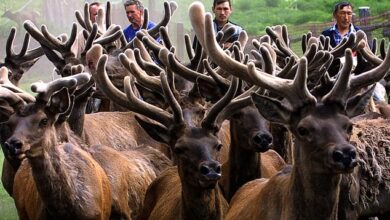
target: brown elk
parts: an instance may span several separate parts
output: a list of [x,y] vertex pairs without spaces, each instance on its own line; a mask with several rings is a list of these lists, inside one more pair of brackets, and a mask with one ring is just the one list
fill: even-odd
[[[256,95],[252,96],[261,113],[271,121],[285,124],[294,135],[296,139],[293,154],[294,159],[292,169],[283,171],[279,174],[263,182],[258,181],[249,183],[239,190],[232,200],[227,219],[235,219],[239,217],[263,219],[337,219],[338,201],[342,173],[351,173],[357,164],[356,151],[355,147],[348,142],[350,136],[352,132],[352,124],[344,113],[343,108],[345,102],[340,94],[344,92],[348,86],[350,70],[345,67],[339,78],[338,82],[332,91],[319,102],[307,91],[306,82],[307,74],[306,61],[303,57],[300,63],[296,77],[293,82],[283,82],[290,87],[277,85],[282,84],[282,80],[277,81],[274,85],[270,86],[269,81],[262,75],[258,77],[259,84],[272,91],[281,94],[290,93],[288,99],[290,107],[286,107],[278,101],[265,97]],[[242,210],[243,202],[258,209]],[[347,55],[352,62],[351,51]],[[251,75],[255,69],[250,65]]]
[[104,66],[108,58],[104,54],[100,59],[98,65],[98,72],[95,77],[97,82],[104,89],[104,93],[115,101],[128,108],[160,123],[149,122],[137,117],[138,122],[153,138],[168,145],[171,149],[177,166],[162,173],[149,187],[145,198],[144,207],[140,219],[222,219],[227,208],[227,204],[216,183],[221,176],[221,167],[217,159],[218,153],[222,145],[216,134],[221,124],[215,124],[214,121],[218,114],[234,95],[238,82],[234,80],[229,90],[223,98],[211,108],[209,112],[202,122],[202,126],[198,127],[188,126],[184,120],[181,107],[175,99],[166,79],[165,72],[161,71],[161,81],[164,93],[172,110],[172,114],[138,99],[133,94],[130,77],[125,78],[125,94],[113,86],[104,70]]
[[[5,147],[15,156],[20,158],[25,156],[29,160],[21,166],[31,166],[28,178],[24,179],[27,173],[19,173],[26,168],[19,169],[14,178],[18,184],[14,185],[13,195],[20,219],[62,218],[97,219],[106,219],[110,216],[112,199],[110,183],[108,178],[104,171],[94,159],[84,150],[81,141],[76,138],[58,135],[55,121],[59,114],[65,113],[69,109],[70,99],[68,89],[72,89],[89,80],[88,75],[83,74],[76,77],[53,82],[49,85],[44,87],[39,84],[33,85],[32,90],[38,92],[37,100],[33,103],[27,105],[13,92],[2,94],[13,99],[16,113],[12,115],[7,122],[12,134],[5,143]],[[29,209],[28,202],[43,200],[39,210]]]
[[[148,146],[136,147],[119,152],[111,147],[107,147],[98,145],[88,147],[81,145],[89,156],[91,154],[93,159],[95,159],[109,177],[110,187],[112,191],[112,209],[110,213],[110,218],[120,217],[126,219],[136,218],[139,213],[147,187],[154,178],[163,170],[170,165],[170,161],[160,152]],[[31,135],[31,127],[23,127],[23,129],[17,129],[21,125],[33,126],[40,121],[35,120],[41,113],[26,113],[23,117],[11,116],[11,119],[6,123],[9,127],[14,128],[12,134],[5,143],[6,148],[15,156],[22,157],[29,152],[30,143],[33,145],[38,143],[38,148],[47,147],[38,140],[42,139],[45,140],[46,135],[37,136]],[[25,174],[25,168],[21,168],[16,174],[14,188],[14,197],[20,214],[27,212],[29,217],[32,218],[33,211],[28,208],[28,203],[32,201],[40,202],[39,200],[42,196],[38,186],[39,195],[38,198],[33,186],[42,183],[27,178],[35,177],[34,168],[31,176]],[[39,99],[42,106],[41,108],[37,103],[32,104],[33,108],[46,113],[51,120],[52,134],[62,142],[79,138],[66,127],[66,123],[59,123],[53,124],[58,115],[58,111],[48,115],[46,108],[52,107],[45,107],[45,101]],[[26,195],[20,194],[26,190],[30,190],[31,194]],[[57,157],[66,157],[66,152],[60,153]],[[62,200],[51,198],[56,203],[63,203]],[[43,207],[46,207],[47,201],[42,197]],[[56,212],[54,216],[63,216],[63,214]],[[55,97],[57,101],[66,107],[66,103],[61,102]],[[43,213],[35,212],[35,217]],[[56,81],[63,81],[67,78],[62,78]],[[21,165],[28,166],[32,163],[29,163]],[[31,184],[22,185],[27,182],[33,183]],[[76,185],[73,190],[79,190]],[[52,181],[49,177],[46,181]],[[55,85],[55,81],[50,83]],[[71,194],[66,196],[73,196]]]

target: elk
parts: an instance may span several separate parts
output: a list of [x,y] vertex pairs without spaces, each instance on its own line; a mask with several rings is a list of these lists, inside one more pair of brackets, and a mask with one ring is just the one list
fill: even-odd
[[184,120],[182,110],[175,98],[169,85],[164,71],[161,72],[161,82],[164,92],[173,113],[168,112],[136,98],[132,90],[132,80],[129,76],[125,78],[125,94],[112,85],[104,68],[108,58],[103,54],[98,63],[98,73],[94,76],[104,93],[117,103],[122,105],[157,122],[147,121],[137,116],[136,119],[151,137],[169,146],[172,150],[174,162],[178,165],[163,172],[149,187],[145,197],[144,207],[139,219],[223,219],[227,207],[227,203],[220,191],[217,182],[221,175],[221,168],[220,163],[216,161],[219,151],[222,145],[215,133],[219,130],[220,124],[213,122],[219,113],[233,97],[238,85],[237,80],[233,80],[231,86],[225,96],[211,108],[199,127],[188,126]]
[[[3,94],[15,103],[15,113],[8,119],[7,124],[13,132],[5,143],[5,147],[16,157],[28,157],[21,166],[30,166],[30,168],[22,168],[17,171],[15,179],[18,184],[14,185],[13,195],[20,219],[62,218],[93,219],[108,219],[111,212],[112,198],[109,180],[101,166],[84,150],[80,139],[57,135],[54,123],[59,114],[65,113],[69,109],[70,100],[68,89],[72,89],[89,80],[88,75],[84,74],[77,77],[64,79],[60,81],[55,81],[49,85],[43,87],[39,84],[33,84],[32,90],[38,92],[37,100],[33,103],[27,105],[15,94],[11,92]],[[34,202],[42,200],[41,209],[30,209],[28,202]],[[29,171],[29,178],[25,179],[27,173],[19,173],[24,170]]]
[[268,178],[274,175],[285,166],[285,163],[278,153],[270,149],[270,146],[272,142],[272,135],[268,132],[269,126],[268,121],[261,116],[256,108],[251,102],[250,97],[246,97],[251,104],[235,112],[229,117],[230,127],[230,133],[231,143],[229,147],[229,159],[223,164],[222,169],[223,174],[220,183],[221,187],[227,200],[230,201],[230,200],[238,189],[247,182],[262,177]]
[[[261,112],[268,120],[286,125],[295,137],[295,144],[293,152],[293,165],[290,170],[285,170],[269,179],[262,182],[257,180],[250,182],[239,190],[232,199],[231,206],[227,215],[227,219],[235,219],[239,217],[263,219],[337,219],[338,201],[342,173],[351,173],[357,164],[356,149],[353,145],[349,143],[349,138],[352,133],[352,124],[342,109],[345,103],[340,94],[345,91],[341,87],[348,88],[350,70],[344,68],[337,83],[332,91],[319,102],[307,91],[306,83],[307,73],[307,60],[302,57],[295,80],[283,82],[289,86],[278,86],[284,81],[274,78],[279,81],[270,87],[269,79],[264,79],[265,74],[261,75],[257,72],[258,84],[274,92],[285,96],[289,102],[290,108],[286,107],[276,100],[263,96],[253,95],[252,98]],[[241,203],[250,204],[254,207],[246,211],[238,206],[246,207]],[[251,74],[256,73],[252,64],[248,68]],[[352,64],[351,52],[347,54]],[[291,97],[286,97],[287,91]]]
[[[136,218],[142,205],[143,200],[147,187],[154,178],[170,164],[170,160],[160,152],[148,146],[135,147],[122,151],[118,151],[110,147],[100,145],[86,146],[79,139],[79,144],[88,155],[92,156],[93,160],[97,162],[108,176],[109,184],[112,191],[112,208],[110,214],[110,218],[115,218],[120,217],[126,219]],[[22,117],[12,116],[7,125],[11,127],[16,127],[11,135],[5,143],[6,148],[15,156],[22,157],[30,151],[28,147],[36,142],[41,149],[43,144],[39,140],[47,140],[46,135],[38,136],[31,135],[32,127],[23,127],[23,130],[17,128],[25,124],[32,126],[39,122],[35,120],[40,114],[34,113],[27,114]],[[27,203],[33,201],[39,201],[42,196],[37,196],[33,189],[27,189],[31,191],[26,200],[22,193],[25,189],[23,183],[28,182],[33,182],[32,186],[43,183],[35,181],[35,176],[34,169],[31,175],[27,177],[34,178],[35,182],[25,177],[26,168],[22,168],[16,172],[14,191],[14,197],[20,214],[27,211],[30,218],[33,211],[28,208]],[[66,127],[66,123],[60,123],[58,117],[59,112],[55,112],[47,117],[54,118],[50,127],[54,127],[53,136],[57,137],[60,142],[79,138]],[[44,109],[52,106],[45,107],[45,101],[39,99],[39,102],[43,102],[43,107],[31,105],[35,108],[47,114],[48,111]],[[42,198],[43,207],[46,207],[46,200]],[[60,153],[57,157],[61,158],[67,156]],[[56,212],[54,216],[63,216],[63,214]],[[67,77],[56,80],[61,82],[67,79]],[[55,99],[63,105],[67,105],[61,100]],[[64,201],[56,199],[56,203],[61,203]],[[49,84],[56,84],[55,80]],[[50,177],[45,180],[51,182]],[[28,163],[24,166],[28,166],[32,163]],[[43,96],[41,92],[39,96]],[[74,188],[76,191],[80,189]],[[66,196],[73,196],[71,194]]]

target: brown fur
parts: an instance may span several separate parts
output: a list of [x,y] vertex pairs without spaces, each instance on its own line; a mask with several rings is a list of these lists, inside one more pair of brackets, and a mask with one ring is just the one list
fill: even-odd
[[357,147],[360,159],[358,168],[351,175],[343,175],[343,183],[345,186],[340,193],[340,209],[339,213],[340,219],[355,219],[359,217],[377,216],[390,212],[390,185],[389,181],[390,177],[390,137],[389,120],[379,119],[374,119],[370,120],[365,120],[357,121],[354,128],[354,132],[351,138],[351,142]]
[[[143,204],[144,197],[148,186],[160,173],[163,170],[170,165],[170,160],[159,152],[151,147],[143,146],[133,150],[128,150],[120,152],[108,147],[95,145],[88,149],[88,150],[96,161],[100,164],[108,175],[111,185],[113,197],[113,205],[111,218],[136,219]],[[144,153],[149,151],[149,156]]]
[[238,189],[247,182],[258,178],[265,177],[269,178],[278,172],[285,164],[282,158],[274,150],[268,150],[272,142],[272,137],[268,130],[268,121],[262,117],[256,107],[252,106],[248,106],[241,109],[230,117],[230,131],[231,141],[229,159],[222,167],[222,178],[219,183],[224,193],[225,198],[229,201]]
[[[26,213],[26,219],[45,219],[56,218],[65,219],[69,218],[84,219],[106,219],[110,216],[112,195],[108,179],[104,171],[88,153],[83,150],[84,146],[81,144],[79,139],[67,134],[62,133],[58,135],[56,130],[68,130],[66,124],[57,128],[55,127],[49,113],[41,110],[36,105],[30,105],[16,114],[12,115],[9,121],[14,129],[13,133],[6,143],[12,148],[18,149],[20,156],[26,155],[29,162],[22,165],[32,168],[21,169],[16,172],[15,179],[19,181],[13,187],[15,203],[19,212],[22,217]],[[34,202],[37,207],[43,207],[37,210],[28,204]]]
[[[139,219],[141,220],[148,219],[152,220],[157,219],[162,220],[185,219],[223,219],[224,215],[223,213],[226,213],[228,206],[227,202],[223,199],[221,201],[222,195],[217,185],[214,189],[210,189],[210,196],[199,197],[198,190],[193,191],[188,193],[194,197],[191,197],[194,203],[199,200],[207,200],[209,207],[205,206],[198,207],[198,209],[192,210],[192,213],[183,213],[183,192],[177,190],[183,188],[176,167],[172,167],[163,172],[149,187],[147,193],[144,204],[145,204],[142,215]],[[202,208],[214,210],[213,214],[205,212]],[[204,218],[196,218],[201,216]]]
[[135,121],[134,117],[135,113],[129,112],[98,112],[100,113],[88,114],[85,115],[84,129],[83,138],[88,145],[106,145],[118,150],[131,149],[140,145],[146,145],[151,146],[165,153],[169,158],[170,154],[167,147],[149,137],[139,124]]

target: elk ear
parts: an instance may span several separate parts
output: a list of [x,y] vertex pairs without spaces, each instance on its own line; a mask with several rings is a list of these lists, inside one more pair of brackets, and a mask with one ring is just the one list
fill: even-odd
[[255,93],[253,94],[252,95],[252,100],[262,116],[271,122],[285,125],[290,123],[291,111],[284,107],[280,101],[264,96]]
[[71,104],[70,96],[67,88],[64,88],[59,91],[55,93],[51,96],[48,105],[49,103],[49,111],[55,114],[61,114],[67,111],[69,108]]
[[362,93],[356,95],[352,97],[347,100],[346,111],[348,116],[351,118],[364,113],[364,109],[365,109],[369,101],[369,100],[372,96],[373,92],[375,88],[375,85],[373,85],[373,86]]
[[155,123],[149,122],[145,120],[140,118],[139,116],[135,115],[135,118],[140,125],[148,134],[150,136],[155,140],[161,143],[168,144],[166,145],[170,145],[171,136],[170,135],[168,128],[165,127],[161,125]]

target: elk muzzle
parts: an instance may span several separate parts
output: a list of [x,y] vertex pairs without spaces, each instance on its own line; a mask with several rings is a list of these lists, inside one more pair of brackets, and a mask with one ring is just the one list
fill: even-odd
[[8,152],[11,157],[16,157],[22,154],[23,154],[22,148],[23,146],[23,142],[18,139],[14,138],[9,138],[4,144],[5,148]]
[[267,133],[256,133],[252,138],[252,145],[254,146],[254,150],[257,152],[264,152],[270,149],[270,144],[272,143],[273,139],[271,135]]
[[221,177],[221,166],[219,162],[215,161],[206,161],[199,164],[199,170],[201,177],[200,183],[202,187],[213,188],[217,182]]
[[357,155],[356,150],[354,146],[349,144],[341,144],[343,145],[336,146],[331,155],[332,160],[337,169],[341,171],[342,172],[352,172],[353,168],[358,165],[357,164]]

